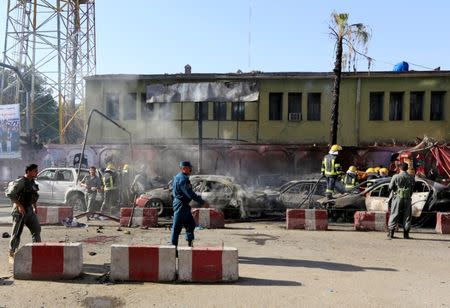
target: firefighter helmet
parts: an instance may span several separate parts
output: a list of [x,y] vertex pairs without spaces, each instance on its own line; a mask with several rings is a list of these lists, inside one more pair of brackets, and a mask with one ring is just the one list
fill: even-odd
[[381,168],[379,171],[380,175],[388,175],[389,172],[387,168]]
[[356,167],[352,165],[352,166],[349,167],[348,171],[355,173],[357,172],[357,168]]
[[366,171],[366,173],[374,173],[375,171],[373,167],[369,167]]
[[342,147],[340,145],[334,144],[336,145],[332,145],[330,149],[330,151],[337,152],[342,150]]
[[128,171],[129,167],[129,165],[128,164],[124,164],[122,170],[124,170]]
[[115,168],[114,164],[110,163],[108,163],[106,167],[107,170],[111,170],[115,169]]

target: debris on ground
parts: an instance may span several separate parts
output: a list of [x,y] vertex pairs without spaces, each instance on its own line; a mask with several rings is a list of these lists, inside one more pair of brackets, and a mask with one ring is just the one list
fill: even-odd
[[2,238],[10,238],[10,234],[7,232],[5,232],[2,234]]

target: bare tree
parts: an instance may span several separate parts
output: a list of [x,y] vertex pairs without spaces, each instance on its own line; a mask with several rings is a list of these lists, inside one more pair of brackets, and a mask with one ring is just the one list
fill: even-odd
[[[332,95],[333,99],[331,109],[330,142],[331,145],[337,143],[337,136],[339,113],[339,100],[341,77],[343,63],[343,59],[347,62],[349,70],[353,62],[353,69],[356,70],[356,56],[361,55],[367,58],[369,62],[369,70],[370,68],[371,58],[365,55],[366,50],[362,53],[357,50],[357,46],[361,46],[367,48],[367,44],[370,38],[370,34],[365,25],[361,23],[352,24],[348,24],[349,13],[340,13],[332,12],[332,24],[329,28],[331,37],[336,41],[335,50],[335,65],[333,71],[335,75],[333,91]],[[343,54],[344,47],[347,47],[347,53]]]

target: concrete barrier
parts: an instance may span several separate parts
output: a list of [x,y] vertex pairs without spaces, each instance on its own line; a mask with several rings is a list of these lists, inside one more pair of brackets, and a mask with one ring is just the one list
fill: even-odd
[[215,209],[209,208],[195,208],[197,209],[192,209],[192,214],[196,223],[196,225],[205,228],[213,229],[216,228],[224,228],[225,223],[224,222],[224,215],[222,212]]
[[294,229],[317,230],[328,230],[328,215],[327,210],[309,209],[288,209],[286,213],[286,223],[287,229]]
[[367,211],[356,211],[354,215],[354,226],[355,230],[362,231],[387,231],[388,227],[387,227],[389,219],[389,213],[380,211],[375,211],[371,212]]
[[212,282],[233,281],[237,281],[239,277],[238,268],[238,251],[236,248],[226,247],[197,247],[193,248],[189,247],[178,247],[178,278],[180,281],[199,282]]
[[27,244],[19,249],[15,254],[13,270],[14,279],[50,280],[72,279],[80,275],[82,271],[83,261],[82,243],[34,243],[32,244]]
[[450,212],[439,212],[435,215],[437,215],[436,225],[435,229],[436,233],[443,234],[450,234]]
[[175,246],[162,246],[140,245],[121,245],[115,244],[111,246],[111,277],[113,280],[130,281],[174,281],[176,273],[176,250]]
[[45,225],[60,224],[65,218],[69,217],[73,217],[73,208],[66,206],[38,206],[36,214],[41,225]]
[[[132,222],[132,226],[149,227],[156,227],[158,223],[158,214],[156,208],[135,208],[133,215]],[[120,208],[120,225],[123,226],[128,226],[128,225],[132,210],[132,208]]]

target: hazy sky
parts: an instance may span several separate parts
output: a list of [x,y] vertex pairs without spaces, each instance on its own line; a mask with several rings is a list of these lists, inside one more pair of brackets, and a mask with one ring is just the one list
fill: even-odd
[[[183,72],[185,64],[191,64],[193,73],[220,73],[257,70],[266,72],[287,71],[331,71],[333,66],[334,44],[329,35],[330,16],[333,11],[350,13],[350,23],[360,22],[370,26],[372,33],[368,54],[375,59],[371,70],[392,70],[393,65],[401,61],[408,61],[412,70],[425,70],[440,66],[442,70],[450,70],[450,32],[447,25],[449,20],[450,2],[445,0],[424,1],[388,0],[367,1],[355,0],[319,0],[313,1],[291,0],[230,0],[226,1],[204,0],[138,0],[120,1],[96,0],[97,56],[97,74],[121,73],[142,74]],[[3,53],[7,0],[0,0],[0,49]],[[367,70],[367,61],[361,59],[358,63],[358,70]]]

